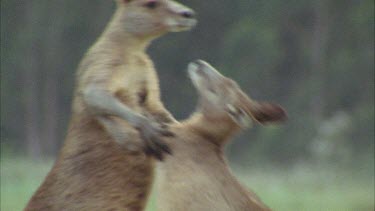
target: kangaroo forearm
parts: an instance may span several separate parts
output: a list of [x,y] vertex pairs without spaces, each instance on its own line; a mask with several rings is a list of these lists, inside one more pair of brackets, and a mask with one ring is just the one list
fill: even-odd
[[154,118],[159,122],[164,123],[168,123],[177,122],[177,121],[173,116],[171,113],[166,110],[162,110],[164,111],[160,111],[153,114]]
[[111,116],[98,116],[97,119],[107,133],[112,137],[114,141],[122,147],[128,150],[133,151],[138,151],[142,150],[142,147],[139,142],[135,140],[139,140],[136,138],[134,138],[134,134],[126,125],[126,123],[122,123],[120,119],[116,119],[115,117]]
[[132,125],[136,127],[144,117],[134,111],[120,101],[109,92],[102,89],[90,87],[84,91],[84,99],[89,109],[93,114],[98,116],[105,115],[109,115],[116,116],[126,121]]
[[177,121],[169,111],[161,104],[155,104],[152,106],[148,106],[147,110],[155,120],[156,121],[160,123],[170,123],[175,122]]
[[116,123],[114,119],[110,117],[100,116],[98,116],[97,119],[99,122],[109,134],[112,137],[118,142],[121,143],[119,142],[123,143],[124,140],[126,140],[128,135],[124,129],[125,128],[120,128],[120,125]]

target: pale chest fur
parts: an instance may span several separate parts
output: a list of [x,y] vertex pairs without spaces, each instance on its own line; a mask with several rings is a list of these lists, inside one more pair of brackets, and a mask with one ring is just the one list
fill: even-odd
[[111,77],[111,81],[108,85],[109,91],[113,93],[118,99],[128,106],[136,111],[141,112],[148,95],[149,95],[149,89],[151,77],[153,69],[151,65],[144,63],[146,64],[125,64],[118,67],[116,69]]
[[79,113],[83,111],[85,106],[81,98],[83,90],[91,84],[97,84],[105,86],[105,89],[115,96],[119,100],[130,108],[137,112],[142,113],[144,108],[144,106],[150,91],[159,92],[157,76],[152,61],[144,54],[127,54],[127,58],[98,59],[97,57],[94,61],[91,59],[87,59],[89,64],[80,76],[79,81],[79,86],[75,97],[74,110]]
[[202,211],[209,210],[226,211],[265,210],[261,202],[249,195],[251,192],[242,186],[233,175],[227,165],[220,151],[214,149],[212,145],[206,141],[194,141],[194,136],[185,136],[191,140],[188,141],[181,138],[170,144],[175,154],[169,157],[162,163],[158,163],[157,168],[158,200],[158,210],[169,211],[180,211],[191,210]]
[[149,68],[143,66],[135,65],[126,65],[126,64],[118,67],[114,73],[111,78],[112,83],[109,84],[110,89],[116,90],[123,89],[124,89],[129,92],[136,91],[144,87],[144,86],[147,82],[147,76],[149,72]]
[[[204,150],[205,146],[199,147],[180,139],[181,140],[174,140],[178,143],[173,144],[174,155],[168,158],[162,163],[158,163],[157,169],[158,199],[158,210],[168,211],[177,210],[175,211],[195,210],[199,211],[208,210],[231,210],[222,195],[222,189],[223,184],[218,184],[217,176],[222,177],[217,171],[219,159],[216,154],[216,153],[209,150]],[[212,168],[214,166],[217,168]]]

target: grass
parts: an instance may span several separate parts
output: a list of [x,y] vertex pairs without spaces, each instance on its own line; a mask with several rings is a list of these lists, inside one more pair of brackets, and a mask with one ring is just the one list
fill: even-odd
[[[343,170],[339,170],[331,168],[320,168],[300,165],[300,167],[288,169],[278,169],[273,168],[252,170],[251,172],[240,170],[235,171],[243,183],[252,188],[265,203],[275,210],[284,211],[374,211],[374,174],[369,170],[362,172]],[[52,162],[33,161],[19,158],[1,157],[1,202],[0,210],[5,211],[15,211],[22,210],[33,193],[42,181],[52,165]],[[147,211],[151,211],[155,210],[155,195],[151,200]]]
[[294,169],[288,169],[284,171],[279,169],[265,170],[250,174],[240,174],[243,175],[252,175],[250,176],[240,176],[241,181],[258,194],[262,200],[274,210],[287,211],[295,211],[299,210],[304,211],[374,211],[374,179],[373,174],[362,175],[357,173],[346,170],[341,170],[330,168],[313,168],[304,166]]
[[28,200],[36,189],[40,184],[45,177],[51,166],[52,162],[33,161],[25,159],[15,158],[7,158],[1,157],[1,163],[0,176],[1,180],[0,211],[16,211],[21,210],[25,207]]

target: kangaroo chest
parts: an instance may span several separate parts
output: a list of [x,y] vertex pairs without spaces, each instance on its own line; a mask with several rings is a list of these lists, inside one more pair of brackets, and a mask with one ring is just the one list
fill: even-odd
[[117,98],[123,103],[135,110],[140,112],[145,105],[150,93],[149,85],[150,81],[149,77],[150,71],[147,67],[143,66],[135,65],[126,66],[124,65],[118,69],[112,77],[112,80],[114,88],[114,93]]

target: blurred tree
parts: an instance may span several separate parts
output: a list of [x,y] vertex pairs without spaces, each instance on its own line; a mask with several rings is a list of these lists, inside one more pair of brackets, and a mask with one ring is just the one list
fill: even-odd
[[[197,10],[200,22],[192,32],[171,34],[154,42],[149,51],[159,71],[163,100],[168,108],[179,119],[185,118],[194,108],[196,95],[184,71],[188,62],[197,59],[206,59],[226,75],[239,82],[243,88],[256,99],[270,100],[280,103],[289,111],[290,120],[282,127],[257,127],[238,138],[228,150],[233,159],[239,159],[245,156],[264,158],[274,161],[288,163],[295,159],[307,159],[316,157],[311,148],[330,122],[339,111],[348,116],[350,128],[345,131],[324,140],[342,144],[349,148],[352,156],[360,156],[364,153],[373,153],[374,147],[374,2],[370,0],[335,0],[239,1],[220,0],[213,2],[196,0],[180,1]],[[114,9],[113,1],[91,0],[80,0],[50,1],[2,0],[1,5],[1,141],[30,155],[38,157],[55,154],[62,143],[70,115],[71,96],[73,91],[75,70],[83,54],[100,34]],[[345,141],[336,142],[337,137]]]
[[[28,155],[34,158],[40,157],[42,153],[41,131],[39,126],[40,122],[41,111],[40,109],[41,105],[39,100],[36,100],[41,96],[38,94],[40,90],[40,78],[38,77],[41,72],[41,59],[37,53],[40,49],[41,40],[37,39],[38,34],[30,33],[30,31],[43,28],[39,25],[39,11],[43,8],[29,1],[22,5],[25,13],[23,22],[25,26],[19,29],[17,42],[22,43],[19,47],[21,50],[21,55],[18,59],[23,58],[21,62],[16,64],[17,68],[21,68],[25,71],[24,74],[20,73],[23,77],[22,86],[25,99],[24,105],[25,107],[25,125],[26,127],[25,132],[27,151]],[[22,130],[19,124],[17,130]]]

